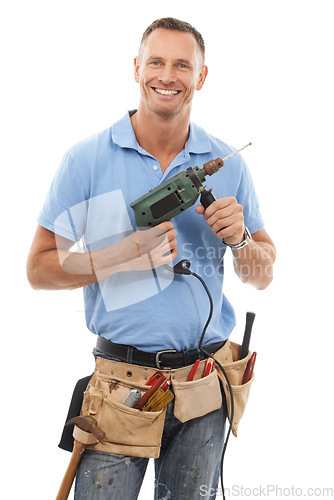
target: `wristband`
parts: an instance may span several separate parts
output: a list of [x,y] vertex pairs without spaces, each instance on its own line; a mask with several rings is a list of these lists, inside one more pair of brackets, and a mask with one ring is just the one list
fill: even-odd
[[137,232],[134,232],[134,236],[136,245],[137,253],[138,257],[142,256],[141,255],[140,248],[137,235]]
[[89,252],[89,256],[91,268],[92,274],[96,274],[95,271],[94,267],[93,260],[91,252]]

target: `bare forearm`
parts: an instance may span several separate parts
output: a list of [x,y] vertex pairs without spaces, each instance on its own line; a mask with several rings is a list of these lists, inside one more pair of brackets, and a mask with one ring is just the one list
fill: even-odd
[[94,283],[120,271],[130,270],[130,265],[126,266],[125,261],[125,256],[121,254],[116,246],[89,253],[83,253],[73,252],[57,249],[46,251],[40,254],[30,266],[29,280],[33,288],[49,290],[70,289],[80,288]]
[[274,246],[266,242],[252,240],[247,246],[240,250],[232,250],[233,256],[234,268],[236,273],[242,282],[250,284],[260,290],[265,289],[271,282],[273,278],[273,266],[276,256],[276,251]]
[[[89,258],[88,254],[79,254],[73,253],[73,257],[69,255],[77,272],[72,268],[71,273],[68,265],[60,263],[60,252],[64,262],[66,262],[65,257],[65,253],[70,254],[70,252],[61,252],[57,250],[49,250],[42,253],[30,262],[28,274],[28,279],[31,285],[34,289],[53,290],[69,289],[69,290],[86,286],[98,281],[96,275],[92,270],[89,262]],[[87,264],[88,257],[88,266]]]
[[[92,252],[86,253],[71,252],[64,247],[64,242],[59,240],[62,248],[54,248],[54,234],[43,228],[39,228],[29,255],[27,265],[27,274],[29,282],[34,289],[56,290],[63,289],[73,289],[83,287],[104,279],[113,274],[123,271],[136,271],[145,270],[171,262],[177,255],[175,232],[172,223],[168,222],[140,234],[133,233],[113,246]],[[38,244],[42,238],[42,245]],[[69,243],[66,248],[71,248]],[[40,247],[45,247],[41,252]]]

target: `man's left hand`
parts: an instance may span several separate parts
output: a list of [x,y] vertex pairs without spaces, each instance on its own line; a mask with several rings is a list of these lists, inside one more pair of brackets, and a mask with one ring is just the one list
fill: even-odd
[[196,209],[197,213],[202,214],[210,227],[212,232],[220,239],[224,239],[227,244],[236,245],[243,241],[245,228],[244,223],[243,208],[234,197],[229,197],[227,198],[222,198],[215,201],[205,210],[202,205],[197,206]]

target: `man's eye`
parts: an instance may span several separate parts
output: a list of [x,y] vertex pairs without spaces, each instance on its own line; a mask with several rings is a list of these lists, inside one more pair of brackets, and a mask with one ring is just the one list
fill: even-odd
[[158,65],[161,63],[158,61],[151,61],[150,64],[154,65]]

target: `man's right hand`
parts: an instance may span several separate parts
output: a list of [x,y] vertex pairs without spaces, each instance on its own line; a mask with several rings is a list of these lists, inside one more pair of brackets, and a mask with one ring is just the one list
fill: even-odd
[[119,267],[119,271],[134,270],[145,270],[158,267],[171,262],[177,257],[177,242],[176,237],[177,233],[172,222],[168,221],[160,224],[150,229],[138,230],[122,240],[114,247],[121,260]]

